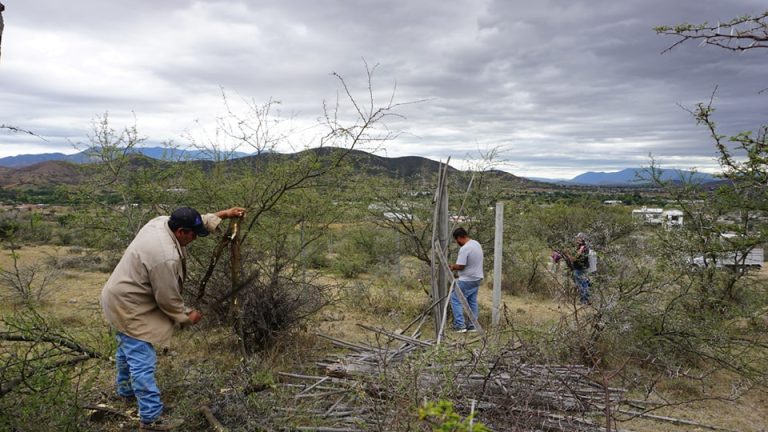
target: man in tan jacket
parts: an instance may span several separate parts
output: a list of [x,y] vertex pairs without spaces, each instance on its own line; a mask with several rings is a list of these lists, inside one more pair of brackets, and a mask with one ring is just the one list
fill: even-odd
[[156,359],[155,346],[167,347],[176,324],[196,324],[202,317],[201,311],[188,309],[182,299],[181,292],[186,270],[186,246],[198,237],[207,236],[210,231],[216,231],[223,218],[244,217],[245,208],[235,207],[212,214],[203,215],[188,206],[175,210],[170,216],[161,216],[153,219],[142,228],[127,249],[102,290],[101,303],[107,321],[116,329],[118,346],[116,355],[117,371],[117,394],[124,399],[136,399],[139,407],[140,430],[171,430],[181,424],[162,416],[163,406],[155,379]]

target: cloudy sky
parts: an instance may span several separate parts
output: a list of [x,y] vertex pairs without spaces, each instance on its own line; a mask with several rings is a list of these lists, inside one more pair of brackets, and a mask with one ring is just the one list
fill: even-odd
[[399,135],[378,147],[377,154],[390,157],[417,155],[434,159],[471,160],[495,150],[497,166],[518,175],[569,178],[585,171],[611,171],[648,164],[649,152],[665,166],[714,168],[714,150],[706,132],[682,109],[708,100],[716,85],[717,120],[727,135],[766,123],[768,93],[757,93],[768,86],[767,50],[753,50],[740,55],[690,42],[662,55],[675,39],[654,34],[655,25],[725,21],[737,15],[762,13],[767,7],[764,0],[538,0],[387,0],[210,0],[204,1],[2,0],[6,7],[0,66],[0,123],[33,131],[42,138],[0,130],[0,156],[58,151],[73,154],[73,144],[85,143],[94,119],[107,112],[115,129],[135,124],[149,145],[216,142],[228,147],[235,144],[216,133],[216,118],[226,113],[222,93],[238,115],[245,115],[246,101],[257,105],[276,100],[270,122],[284,152],[317,145],[324,129],[315,125],[326,107],[340,100],[339,116],[346,121],[354,120],[334,72],[342,75],[360,104],[368,104],[365,64],[377,66],[372,83],[375,106],[385,106],[394,92],[395,116],[385,124]]

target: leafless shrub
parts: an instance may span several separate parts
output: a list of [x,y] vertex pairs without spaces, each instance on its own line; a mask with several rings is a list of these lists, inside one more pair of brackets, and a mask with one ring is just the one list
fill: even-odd
[[41,302],[57,288],[54,284],[57,277],[56,272],[45,264],[39,263],[34,263],[30,265],[21,265],[19,261],[20,257],[16,247],[12,247],[10,254],[12,261],[12,266],[10,270],[0,268],[0,284],[8,288],[10,292],[7,297],[13,300],[23,303]]
[[[240,339],[241,350],[251,354],[274,345],[278,338],[303,327],[309,317],[334,300],[337,286],[323,281],[318,273],[296,266],[295,255],[286,255],[285,250],[272,257],[258,256],[248,250],[242,260],[247,276],[241,276],[242,281],[233,289],[231,285],[231,276],[222,271],[215,272],[208,285],[203,301],[209,317],[220,324],[232,325]],[[220,264],[222,268],[231,267],[230,258],[224,258]]]
[[331,286],[318,283],[304,282],[288,279],[272,281],[267,284],[257,284],[251,287],[243,298],[242,331],[245,345],[255,351],[272,345],[281,334],[297,327],[309,317],[331,302]]

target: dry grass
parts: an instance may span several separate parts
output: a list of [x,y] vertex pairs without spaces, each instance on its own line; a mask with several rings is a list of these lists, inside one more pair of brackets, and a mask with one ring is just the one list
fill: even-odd
[[[347,287],[340,292],[342,299],[318,314],[304,332],[267,352],[258,354],[258,362],[265,370],[292,370],[321,357],[332,348],[313,333],[320,332],[350,340],[361,340],[368,336],[356,324],[361,323],[393,329],[403,326],[428,304],[425,293],[419,288],[405,288],[403,283],[393,283],[384,270],[381,275],[367,275],[347,283]],[[195,389],[194,381],[203,378],[211,387],[224,382],[226,375],[238,369],[241,363],[233,335],[227,329],[210,329],[203,325],[176,333],[171,354],[160,357],[158,377],[166,399],[173,405],[172,412],[186,418],[190,428],[205,429],[205,423],[196,410],[198,404],[206,402]],[[71,269],[62,271],[56,283],[58,287],[41,310],[76,328],[106,328],[98,302],[100,290],[109,275],[105,273],[86,272]],[[656,414],[674,416],[738,431],[768,431],[768,392],[752,391],[736,402],[706,401],[660,410]],[[514,297],[506,294],[502,297],[510,319],[518,325],[542,326],[555,322],[570,309],[565,305],[534,297]],[[638,431],[696,431],[705,429],[637,419],[618,425],[623,429]],[[24,247],[19,251],[22,264],[47,259],[52,255],[69,253],[65,247]],[[109,362],[104,361],[97,382],[97,387],[89,397],[95,401],[112,392],[113,373]],[[491,285],[483,285],[479,295],[482,325],[489,325],[491,311]],[[110,431],[133,430],[135,423],[117,422],[91,423],[86,426],[95,430]],[[0,266],[7,269],[10,262],[7,251],[1,251]],[[6,302],[0,308],[0,314],[9,312],[16,306]],[[423,333],[430,336],[434,331],[429,319]],[[764,268],[760,274],[768,278],[768,268]],[[227,392],[226,387],[210,391]],[[727,393],[729,388],[721,388],[720,393]],[[468,337],[463,335],[450,335],[455,338]],[[726,386],[727,382],[724,378],[721,385]]]

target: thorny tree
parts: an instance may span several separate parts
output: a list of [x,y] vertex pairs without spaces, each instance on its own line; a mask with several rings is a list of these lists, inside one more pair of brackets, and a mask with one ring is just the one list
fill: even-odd
[[[727,136],[720,133],[715,122],[713,102],[717,87],[707,103],[700,103],[690,112],[698,124],[707,129],[718,153],[718,161],[722,171],[723,184],[712,193],[702,193],[701,188],[682,182],[684,187],[666,184],[690,222],[684,232],[690,234],[687,239],[694,249],[688,249],[690,260],[693,255],[699,254],[704,268],[711,268],[726,265],[733,270],[727,280],[724,291],[716,294],[719,300],[730,302],[744,300],[738,291],[738,281],[746,272],[747,259],[752,250],[768,242],[768,225],[765,221],[768,213],[768,125],[761,125],[755,130],[742,132],[732,136]],[[706,24],[695,26],[686,24],[674,27],[665,26],[656,28],[657,33],[678,35],[683,38],[673,45],[668,50],[690,39],[700,39],[709,44],[731,50],[741,51],[757,48],[768,48],[768,11],[756,16],[745,15],[714,27]],[[706,285],[714,285],[711,274],[717,272],[709,271]],[[662,184],[656,170],[652,169],[652,174],[657,183]]]
[[[239,104],[224,96],[226,114],[217,119],[216,129],[189,136],[193,145],[210,156],[209,161],[155,161],[137,154],[134,149],[144,141],[134,126],[115,131],[109,124],[107,115],[95,122],[90,148],[94,163],[86,165],[89,182],[72,199],[82,204],[81,221],[85,234],[101,233],[90,241],[94,246],[121,251],[147,219],[157,214],[167,214],[181,205],[196,207],[203,212],[236,205],[248,208],[246,218],[222,227],[228,233],[218,241],[199,241],[191,245],[193,262],[188,263],[188,276],[184,295],[188,301],[206,310],[209,321],[233,325],[239,336],[241,350],[245,355],[272,343],[281,332],[289,331],[328,302],[331,288],[303,265],[306,256],[327,232],[328,226],[340,216],[342,209],[338,197],[345,189],[346,160],[353,150],[365,146],[378,146],[398,135],[385,125],[400,104],[394,102],[394,93],[384,95],[384,104],[376,104],[383,96],[373,90],[374,70],[366,65],[367,94],[358,100],[342,76],[334,74],[341,87],[341,97],[333,104],[325,104],[320,123],[314,130],[325,131],[309,139],[305,130],[299,136],[280,119],[277,100],[261,104],[246,100]],[[248,157],[233,159],[236,150],[254,154]],[[305,150],[292,154],[277,153],[292,148]]]
[[[347,159],[354,150],[363,146],[378,146],[397,135],[385,125],[388,117],[397,116],[393,93],[380,105],[375,104],[378,97],[372,84],[375,68],[366,67],[367,93],[362,104],[342,77],[335,73],[350,108],[337,101],[333,106],[326,105],[321,123],[327,132],[315,139],[317,147],[289,155],[279,154],[275,150],[298,147],[291,142],[292,130],[283,127],[274,111],[278,103],[274,100],[262,105],[245,101],[245,114],[239,114],[227,100],[227,114],[219,119],[216,132],[194,140],[198,147],[212,152],[223,142],[228,143],[228,149],[248,150],[255,156],[234,160],[223,159],[202,167],[189,164],[183,174],[185,191],[183,195],[191,205],[224,207],[236,204],[248,208],[247,217],[230,225],[228,234],[216,246],[199,242],[192,247],[208,250],[195,256],[212,256],[211,260],[191,272],[196,289],[189,294],[222,321],[235,326],[244,355],[270,344],[282,332],[288,331],[330,301],[331,287],[305,266],[304,258],[327,233],[329,225],[340,218],[343,210],[340,196],[346,190]],[[351,122],[344,121],[351,114]]]
[[5,7],[1,2],[0,4],[0,47],[1,49],[2,41],[2,35],[4,28],[4,22],[3,18],[2,13],[5,9]]
[[[577,341],[579,349],[602,376],[615,377],[644,396],[645,413],[664,406],[685,404],[697,400],[734,400],[751,388],[763,386],[768,378],[767,347],[764,318],[768,301],[764,285],[752,278],[745,265],[748,252],[766,241],[766,215],[768,200],[766,193],[768,151],[765,126],[730,137],[719,134],[713,119],[714,108],[709,104],[700,104],[692,112],[697,122],[708,129],[718,152],[723,181],[721,186],[711,191],[686,179],[676,182],[662,182],[658,168],[651,166],[651,177],[662,185],[685,214],[683,228],[659,231],[654,237],[643,230],[633,233],[622,254],[604,255],[597,280],[601,295],[593,314],[574,315],[575,326],[565,326],[566,340]],[[711,44],[734,50],[717,34],[724,27],[682,25],[675,28],[657,28],[658,33],[676,34],[685,40],[700,38]],[[684,398],[663,392],[662,383],[670,382],[701,389]],[[750,23],[759,40],[764,28],[764,14],[756,18],[741,18],[725,24],[730,27]],[[720,385],[707,389],[706,384],[727,376],[730,380],[730,389]],[[743,46],[740,50],[762,47],[759,42]],[[746,39],[747,33],[734,29],[733,34]],[[703,257],[703,266],[696,265],[696,255]],[[624,413],[630,418],[640,414]],[[715,31],[707,37],[705,31]]]
[[698,40],[702,43],[734,51],[741,51],[762,48],[768,48],[768,11],[755,15],[746,15],[734,18],[729,21],[712,24],[707,22],[700,24],[680,24],[672,26],[667,25],[655,27],[654,30],[659,34],[677,36],[679,40],[663,51],[667,53],[679,45],[692,40]]

